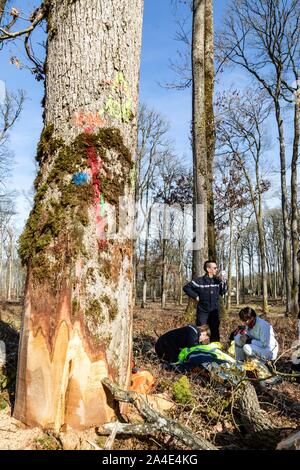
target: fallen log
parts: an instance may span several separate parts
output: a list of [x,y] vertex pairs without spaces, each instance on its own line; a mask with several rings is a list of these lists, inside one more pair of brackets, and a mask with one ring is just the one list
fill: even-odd
[[[118,402],[125,403],[129,403],[135,406],[135,407],[146,422],[141,424],[136,424],[118,423],[116,430],[117,434],[144,435],[142,436],[157,434],[158,432],[167,434],[177,439],[189,449],[194,450],[219,450],[215,446],[205,439],[200,436],[195,434],[188,428],[174,420],[166,418],[152,408],[147,401],[147,397],[135,392],[122,390],[119,386],[112,382],[106,377],[102,382],[104,386],[111,394],[114,399]],[[97,433],[101,435],[110,435],[112,431],[116,426],[115,422],[97,428]]]

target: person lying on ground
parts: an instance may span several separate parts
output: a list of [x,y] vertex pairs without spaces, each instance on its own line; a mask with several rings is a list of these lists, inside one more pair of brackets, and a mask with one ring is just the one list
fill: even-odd
[[201,342],[202,344],[206,344],[210,342],[210,334],[209,329],[207,325],[203,325],[198,327],[193,325],[187,325],[187,326],[175,329],[167,332],[161,336],[160,336],[155,345],[155,350],[159,358],[171,363],[177,362],[179,353],[180,353],[181,349],[188,347],[188,348],[198,344]]
[[235,351],[236,359],[240,361],[245,361],[252,357],[256,357],[264,361],[275,360],[278,354],[278,343],[276,339],[272,325],[268,322],[258,317],[254,309],[246,307],[239,312],[239,316],[245,325],[245,331],[241,333],[240,331],[234,338],[235,344]]

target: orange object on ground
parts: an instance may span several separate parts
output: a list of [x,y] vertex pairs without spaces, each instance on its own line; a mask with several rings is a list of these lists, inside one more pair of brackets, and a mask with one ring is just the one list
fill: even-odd
[[150,392],[155,382],[155,379],[151,373],[145,370],[142,370],[132,374],[131,379],[131,384],[130,391],[135,391],[142,394],[146,394]]

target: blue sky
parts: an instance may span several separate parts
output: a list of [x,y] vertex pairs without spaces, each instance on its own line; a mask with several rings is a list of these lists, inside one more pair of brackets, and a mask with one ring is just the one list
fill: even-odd
[[[142,54],[141,61],[140,100],[162,113],[170,123],[170,136],[174,139],[175,151],[187,161],[191,158],[189,139],[189,131],[191,115],[191,90],[180,91],[163,88],[158,84],[172,81],[175,77],[169,66],[169,58],[176,60],[176,51],[180,45],[174,40],[176,29],[174,10],[170,0],[145,0],[144,13]],[[16,225],[20,231],[29,212],[29,205],[23,195],[23,191],[29,191],[36,173],[35,156],[36,147],[42,127],[42,113],[41,102],[43,95],[43,84],[36,81],[28,70],[19,70],[13,65],[9,63],[9,57],[16,56],[23,58],[22,41],[18,39],[16,47],[11,45],[5,47],[0,53],[0,80],[4,81],[10,92],[21,88],[26,91],[27,97],[21,117],[11,133],[11,140],[10,147],[13,151],[15,156],[13,172],[10,182],[11,189],[17,189],[19,193],[17,204],[18,215]],[[214,0],[215,27],[218,28],[229,0]],[[236,72],[223,75],[222,80],[227,85],[232,82],[237,83],[242,83],[246,79],[242,72]],[[22,5],[22,11],[28,13],[37,3],[31,0],[14,1],[15,6]],[[182,15],[187,12],[179,9],[177,14]]]

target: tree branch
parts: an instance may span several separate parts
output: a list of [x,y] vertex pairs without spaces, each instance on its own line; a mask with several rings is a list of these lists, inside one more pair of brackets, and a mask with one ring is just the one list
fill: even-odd
[[[142,435],[155,434],[158,432],[169,434],[177,439],[190,449],[195,450],[218,450],[215,446],[201,437],[194,434],[191,430],[174,420],[169,419],[156,412],[147,402],[146,396],[130,391],[125,391],[112,382],[106,377],[102,382],[103,384],[113,396],[116,401],[125,403],[129,403],[133,405],[147,422],[140,425],[118,423],[117,433],[134,434]],[[97,429],[98,433],[110,434],[116,423],[110,423],[103,426],[103,429],[99,428]]]

